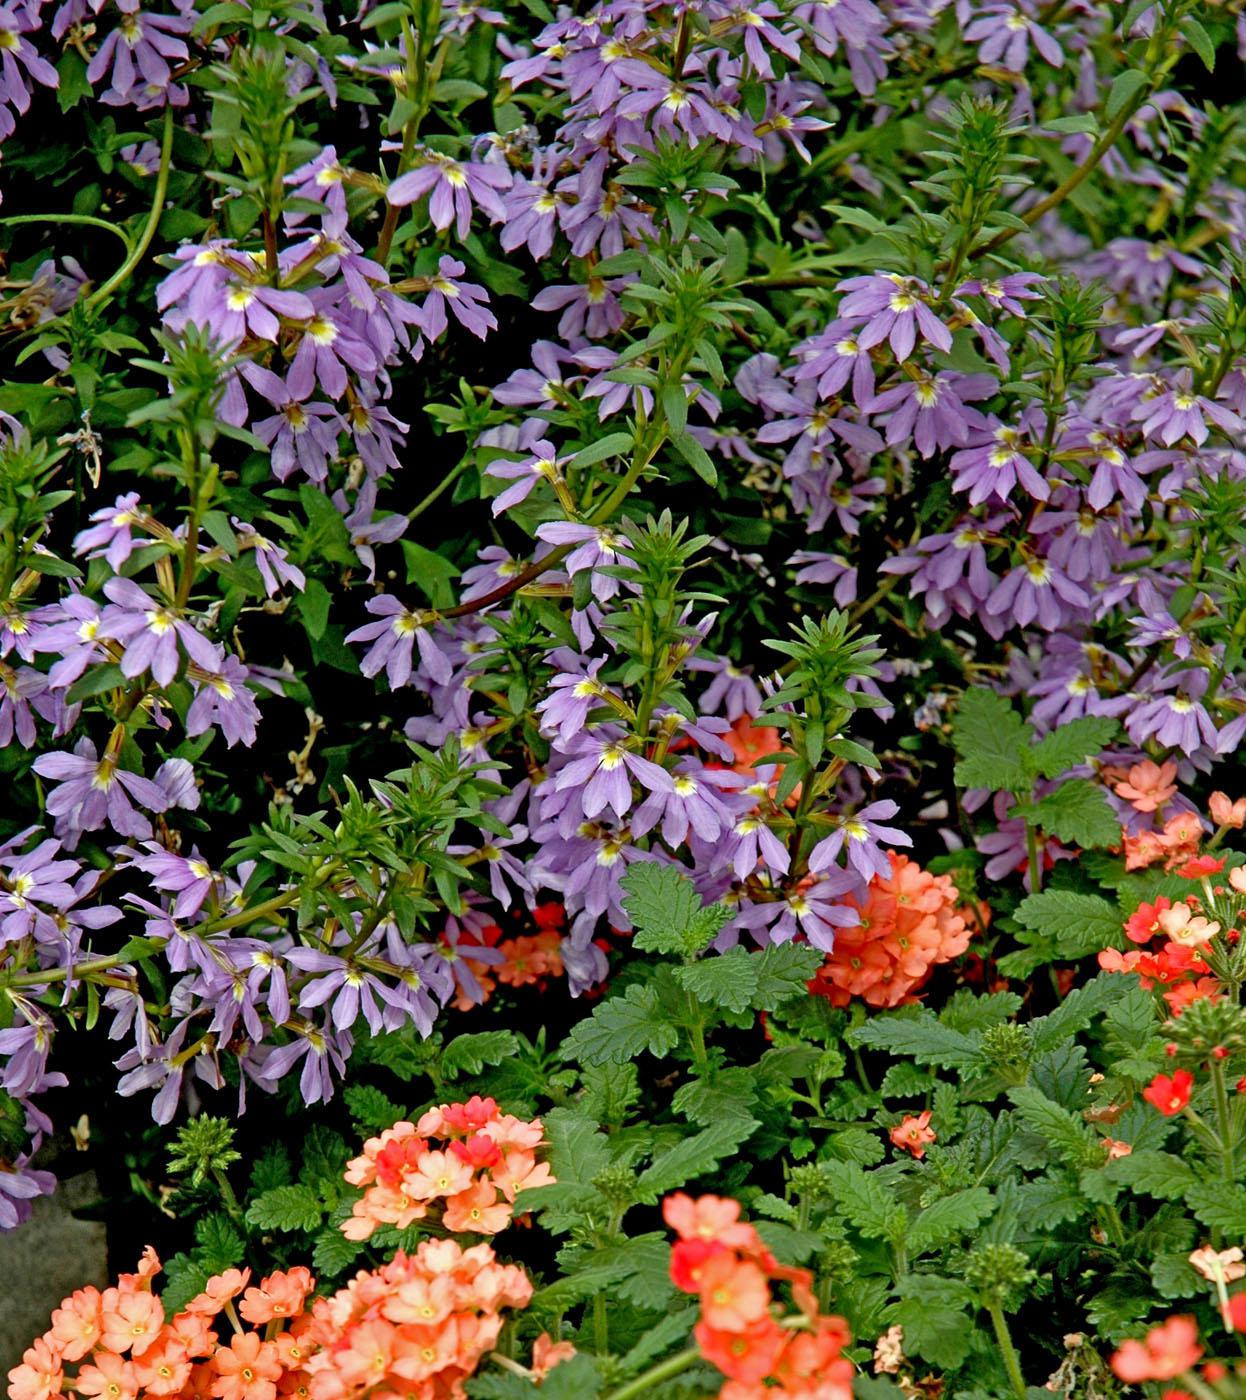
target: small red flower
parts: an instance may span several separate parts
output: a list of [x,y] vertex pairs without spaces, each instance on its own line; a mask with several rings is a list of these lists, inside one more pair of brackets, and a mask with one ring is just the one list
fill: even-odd
[[1157,1075],[1142,1093],[1142,1097],[1154,1106],[1163,1116],[1174,1116],[1189,1104],[1193,1082],[1193,1073],[1184,1069],[1177,1069],[1171,1077],[1164,1075]]
[[1143,1341],[1131,1340],[1124,1342],[1111,1359],[1112,1369],[1120,1380],[1133,1383],[1149,1380],[1172,1380],[1196,1364],[1203,1352],[1198,1336],[1195,1320],[1189,1316],[1175,1316],[1151,1330]]
[[1182,877],[1190,879],[1197,879],[1219,873],[1224,869],[1225,859],[1203,855],[1192,858],[1178,869],[1177,874]]
[[925,1110],[920,1115],[906,1117],[889,1132],[890,1140],[897,1147],[908,1151],[917,1159],[924,1157],[926,1144],[936,1141],[936,1133],[928,1126],[932,1115],[931,1110]]

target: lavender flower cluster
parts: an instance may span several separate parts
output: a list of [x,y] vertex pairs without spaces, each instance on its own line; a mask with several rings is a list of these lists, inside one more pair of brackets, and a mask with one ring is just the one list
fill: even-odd
[[[676,861],[735,913],[718,946],[802,939],[827,952],[907,834],[891,824],[916,784],[904,759],[881,761],[842,732],[856,707],[919,733],[937,729],[952,688],[987,677],[1029,698],[1040,731],[1085,714],[1122,717],[1131,752],[1175,757],[1188,777],[1234,752],[1246,727],[1232,520],[1246,474],[1245,202],[1223,114],[1201,111],[1172,75],[1181,56],[1211,40],[1182,0],[1110,14],[1101,6],[930,0],[623,0],[563,9],[544,27],[480,4],[419,0],[346,19],[320,4],[269,7],[261,45],[249,14],[206,20],[192,0],[148,7],[135,0],[14,0],[0,7],[0,137],[23,141],[21,118],[72,75],[78,102],[152,113],[150,142],[118,149],[134,189],[157,202],[118,275],[97,288],[71,260],[39,264],[16,292],[60,390],[74,383],[84,335],[103,358],[161,347],[145,372],[168,383],[113,418],[145,445],[124,457],[80,405],[73,430],[41,444],[37,417],[5,418],[2,475],[45,492],[70,453],[106,475],[68,564],[47,547],[55,511],[13,505],[0,570],[0,739],[36,796],[0,851],[0,1083],[27,1115],[29,1148],[0,1167],[0,1226],[13,1225],[50,1181],[29,1162],[49,1124],[33,1100],[63,1082],[52,1057],[59,1014],[101,978],[123,1095],[150,1090],[159,1122],[228,1076],[270,1090],[294,1071],[308,1103],[330,1097],[358,1036],[413,1026],[424,1036],[452,996],[475,1000],[495,912],[557,894],[568,914],[561,958],[574,994],[604,978],[603,930],[628,930],[619,879],[634,860]],[[300,692],[303,678],[248,653],[241,611],[310,622],[330,592],[363,672],[415,697],[404,738],[453,759],[476,799],[448,807],[437,841],[362,870],[353,857],[299,855],[335,833],[317,818],[235,858],[182,845],[204,795],[207,744],[253,746],[264,698]],[[785,590],[865,620],[898,608],[900,645],[877,666],[834,620],[774,663],[738,655],[718,610],[684,578],[706,554],[724,556],[785,624]],[[451,485],[500,531],[467,562],[450,604],[414,565],[422,602],[394,586],[389,552],[428,524],[425,506]],[[641,522],[670,484],[754,517],[792,546],[776,561],[722,537],[688,542],[666,518]],[[428,497],[414,415],[435,382],[451,397],[433,418],[466,434],[464,461]],[[1004,798],[976,792],[965,806],[997,816],[979,836],[994,876],[1025,863],[1025,832]],[[173,246],[157,230],[173,191],[202,207],[201,234]],[[496,332],[527,285],[539,338],[517,351]],[[149,340],[109,344],[100,318],[120,296]],[[345,546],[328,552],[291,521],[329,511]],[[386,787],[369,799],[383,826],[417,799]],[[406,875],[421,861],[437,894],[411,915]],[[479,341],[510,371],[473,390]],[[924,175],[925,214],[889,163],[901,158]],[[1125,233],[1084,197],[1107,180]],[[941,634],[939,679],[905,702]],[[1041,150],[1050,179],[1013,159],[1021,146]],[[896,134],[916,121],[936,153]],[[227,174],[202,176],[209,146]]]

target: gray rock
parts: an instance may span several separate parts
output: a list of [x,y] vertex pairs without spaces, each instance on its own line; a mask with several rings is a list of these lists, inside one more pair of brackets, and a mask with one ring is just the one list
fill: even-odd
[[103,1288],[107,1281],[106,1233],[102,1222],[76,1220],[71,1212],[99,1200],[99,1188],[94,1173],[85,1173],[60,1182],[53,1196],[36,1201],[32,1219],[13,1233],[0,1233],[0,1394],[6,1386],[3,1378],[9,1369],[20,1363],[22,1352],[47,1329],[51,1311],[73,1290],[91,1283]]

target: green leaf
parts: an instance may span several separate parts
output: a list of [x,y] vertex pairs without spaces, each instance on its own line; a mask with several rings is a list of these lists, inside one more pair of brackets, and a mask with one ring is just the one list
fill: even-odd
[[170,1317],[182,1310],[189,1301],[203,1291],[212,1272],[190,1254],[178,1253],[164,1261],[163,1286],[160,1292],[161,1303]]
[[1180,24],[1180,31],[1203,63],[1208,72],[1214,71],[1215,63],[1215,46],[1203,25],[1191,15],[1187,15]]
[[209,1274],[219,1274],[242,1263],[245,1251],[244,1242],[230,1218],[222,1212],[213,1212],[203,1217],[195,1223],[196,1257]]
[[460,571],[454,563],[437,552],[426,548],[411,540],[403,539],[401,543],[406,565],[408,582],[418,586],[433,608],[444,608],[453,605],[456,597],[451,582],[459,576]]
[[639,950],[688,957],[704,950],[731,916],[730,910],[719,904],[705,906],[688,876],[675,866],[646,861],[633,863],[621,880],[624,909],[635,927],[634,946]]
[[631,984],[622,995],[610,998],[595,1009],[591,1016],[576,1025],[562,1046],[564,1057],[588,1065],[626,1062],[646,1051],[661,1059],[678,1044],[678,1030],[663,1019],[657,993],[648,985]]
[[1111,85],[1104,109],[1106,118],[1111,121],[1124,110],[1142,89],[1148,86],[1150,80],[1146,73],[1138,69],[1127,69],[1116,76]]
[[364,1248],[363,1243],[348,1239],[338,1227],[330,1225],[323,1229],[316,1237],[312,1254],[312,1261],[317,1275],[337,1276],[350,1267]]
[[955,714],[952,737],[959,760],[955,767],[955,782],[962,787],[1028,793],[1031,787],[1031,775],[1025,760],[1031,731],[1007,700],[991,690],[976,688],[965,693]]
[[758,969],[762,955],[751,953],[742,946],[738,945],[725,953],[709,956],[689,965],[676,968],[674,974],[682,986],[701,1003],[723,1008],[734,1013],[743,1012],[751,1006],[757,991]]
[[954,1368],[961,1365],[968,1354],[973,1333],[972,1296],[968,1286],[959,1280],[929,1275],[910,1275],[902,1278],[896,1286],[901,1300],[888,1312],[888,1321],[899,1324],[903,1328],[905,1352],[941,1368]]
[[1023,927],[1053,938],[1062,957],[1079,958],[1119,944],[1122,937],[1122,918],[1117,907],[1098,896],[1063,890],[1051,890],[1029,895],[1020,902],[1014,916]]
[[1120,843],[1121,825],[1102,787],[1088,779],[1073,779],[1063,784],[1054,792],[1044,797],[1023,812],[1026,821],[1060,840],[1085,848]]
[[820,1163],[820,1169],[826,1180],[830,1199],[844,1216],[864,1235],[871,1237],[895,1237],[897,1229],[902,1230],[906,1217],[903,1207],[897,1204],[892,1193],[874,1176],[855,1163],[832,1161]]
[[1114,1181],[1128,1187],[1133,1191],[1168,1200],[1183,1200],[1189,1191],[1200,1183],[1193,1169],[1180,1158],[1172,1154],[1152,1149],[1136,1149],[1128,1155],[1110,1162],[1104,1172]]
[[1083,1029],[1131,991],[1130,980],[1117,974],[1102,972],[1091,981],[1073,989],[1054,1011],[1030,1024],[1033,1048],[1036,1053],[1049,1049]]
[[752,1119],[737,1119],[711,1126],[685,1139],[657,1157],[649,1167],[639,1175],[636,1184],[640,1199],[654,1202],[662,1195],[708,1173],[724,1158],[732,1155],[759,1125]]
[[1029,761],[1037,775],[1049,778],[1059,777],[1069,769],[1083,763],[1088,757],[1097,756],[1111,742],[1119,726],[1114,719],[1103,717],[1083,717],[1065,723],[1034,745],[1029,752]]
[[305,1185],[288,1185],[273,1188],[256,1197],[248,1207],[246,1220],[253,1229],[310,1232],[319,1226],[323,1216],[323,1208],[317,1193]]
[[406,1110],[393,1102],[380,1090],[371,1085],[356,1084],[347,1086],[343,1093],[343,1097],[352,1119],[357,1128],[368,1133],[378,1133],[406,1117]]
[[1214,1229],[1221,1229],[1232,1240],[1239,1240],[1246,1236],[1246,1189],[1239,1185],[1228,1185],[1224,1183],[1194,1185],[1186,1194],[1186,1203],[1200,1221]]
[[597,464],[611,457],[625,455],[631,451],[634,441],[633,434],[618,432],[606,436],[583,448],[573,456],[569,464],[569,468],[582,468]]
[[448,1077],[479,1076],[486,1065],[496,1065],[518,1053],[519,1045],[515,1035],[509,1031],[501,1030],[460,1035],[444,1047],[440,1059],[441,1072]]
[[699,441],[688,432],[673,432],[670,438],[671,445],[680,456],[705,483],[712,487],[718,483],[717,471],[710,457]]
[[973,1230],[994,1211],[995,1203],[991,1192],[983,1187],[972,1187],[936,1200],[911,1222],[906,1235],[907,1246],[914,1253],[946,1244]]
[[324,634],[327,627],[330,605],[330,596],[327,589],[316,578],[309,578],[302,593],[298,597],[297,606],[308,636],[318,641]]
[[849,1042],[887,1050],[896,1055],[911,1058],[918,1064],[936,1065],[948,1069],[964,1069],[981,1061],[981,1054],[977,1039],[943,1025],[929,1012],[923,1009],[919,1013],[877,1017],[853,1029],[848,1036]]
[[1098,122],[1093,114],[1084,113],[1070,116],[1044,120],[1041,124],[1043,130],[1048,130],[1063,134],[1085,134],[1093,136],[1098,134]]
[[1031,1085],[1022,1085],[1009,1089],[1008,1094],[1024,1124],[1044,1139],[1055,1155],[1073,1165],[1084,1165],[1101,1158],[1102,1153],[1085,1124],[1072,1113],[1046,1096],[1042,1091]]
[[770,1012],[787,1002],[807,993],[807,985],[824,961],[824,954],[809,945],[787,943],[768,945],[757,959],[757,986],[752,1005],[755,1010]]

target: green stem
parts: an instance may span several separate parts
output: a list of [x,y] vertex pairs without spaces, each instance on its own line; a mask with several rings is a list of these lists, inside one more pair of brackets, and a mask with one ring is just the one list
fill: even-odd
[[121,267],[106,282],[86,299],[87,309],[93,309],[105,301],[127,281],[144,257],[156,233],[167,192],[170,170],[173,132],[172,107],[166,105],[160,161],[152,207],[140,238]]
[[1217,1114],[1217,1136],[1220,1148],[1222,1174],[1226,1184],[1231,1186],[1235,1181],[1234,1158],[1231,1124],[1231,1112],[1222,1061],[1212,1058],[1210,1069]]
[[1035,894],[1041,892],[1042,882],[1042,866],[1040,854],[1039,840],[1037,828],[1026,822],[1026,846],[1031,888],[1030,893]]
[[45,229],[52,223],[87,226],[101,229],[111,233],[121,240],[127,251],[127,256],[130,249],[129,237],[122,228],[106,220],[92,216],[58,212],[53,215],[49,214],[8,216],[0,219],[0,225],[14,225],[37,224]]
[[609,1354],[609,1326],[606,1294],[600,1290],[594,1296],[593,1310],[594,1326],[594,1342],[595,1348],[599,1355],[605,1356]]
[[229,1215],[236,1221],[240,1223],[244,1220],[244,1213],[236,1195],[225,1173],[218,1168],[213,1168],[213,1177],[221,1193],[223,1203]]
[[1018,1358],[1001,1305],[997,1300],[987,1305],[1004,1365],[1014,1394],[1018,1400],[1026,1400],[1026,1387]]
[[646,1371],[607,1396],[602,1400],[630,1400],[643,1394],[655,1385],[682,1373],[701,1359],[700,1348],[692,1347],[671,1357]]
[[408,520],[414,520],[432,505],[462,474],[470,463],[471,459],[465,456],[441,481],[438,485],[425,496],[408,514]]

